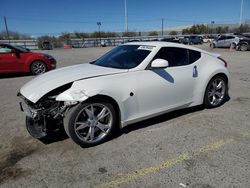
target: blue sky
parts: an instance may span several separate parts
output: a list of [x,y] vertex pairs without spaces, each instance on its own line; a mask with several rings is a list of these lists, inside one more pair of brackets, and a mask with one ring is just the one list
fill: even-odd
[[[3,15],[7,17],[9,30],[15,31],[32,35],[41,35],[46,34],[57,35],[63,32],[72,32],[76,31],[83,32],[90,32],[98,30],[96,22],[99,21],[102,23],[101,30],[108,31],[123,32],[125,27],[124,24],[124,0],[39,0],[26,0],[22,1],[18,0],[1,0],[0,7],[0,31],[4,29]],[[213,20],[216,23],[238,23],[240,16],[240,0],[153,0],[127,0],[128,12],[128,23],[130,31],[141,31],[156,30],[161,28],[161,18],[164,18],[164,28],[169,28],[177,26],[183,26],[201,23],[209,23]],[[243,19],[250,19],[250,0],[244,0]]]

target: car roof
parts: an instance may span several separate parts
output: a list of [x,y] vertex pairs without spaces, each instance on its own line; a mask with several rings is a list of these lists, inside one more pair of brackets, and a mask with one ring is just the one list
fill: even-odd
[[171,42],[155,41],[150,41],[148,42],[133,42],[122,44],[125,45],[132,45],[153,46],[160,48],[163,47],[172,47],[183,48],[197,51],[203,53],[216,57],[219,57],[220,55],[221,54],[213,53],[209,52],[195,47],[183,44],[175,43]]
[[176,47],[189,49],[198,51],[202,52],[204,51],[198,48],[182,44],[170,42],[158,41],[148,41],[150,42],[145,41],[143,42],[133,42],[122,44],[125,45],[140,45],[153,46],[161,48],[162,47]]

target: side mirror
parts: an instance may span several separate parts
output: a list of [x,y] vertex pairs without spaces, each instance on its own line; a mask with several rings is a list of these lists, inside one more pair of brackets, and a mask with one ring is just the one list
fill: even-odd
[[157,59],[153,60],[153,62],[151,63],[151,67],[154,68],[165,68],[169,66],[169,64],[167,60],[161,59]]

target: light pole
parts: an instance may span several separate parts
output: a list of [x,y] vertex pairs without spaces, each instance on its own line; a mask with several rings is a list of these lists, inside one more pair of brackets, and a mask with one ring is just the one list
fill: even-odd
[[240,14],[240,20],[239,25],[243,24],[242,23],[242,19],[243,11],[243,0],[241,0]]
[[128,20],[127,7],[127,0],[125,0],[124,4],[125,2],[125,31],[127,34],[128,30]]
[[101,22],[97,22],[98,29],[99,33],[99,37],[100,43],[101,45],[101,37],[100,30]]
[[164,19],[162,18],[161,22],[162,20],[162,22],[161,35],[163,36],[164,23]]
[[7,37],[10,44],[10,42],[9,34],[8,27],[6,17],[4,15],[4,20],[6,31]]
[[213,34],[213,26],[215,22],[216,21],[211,21],[211,34]]

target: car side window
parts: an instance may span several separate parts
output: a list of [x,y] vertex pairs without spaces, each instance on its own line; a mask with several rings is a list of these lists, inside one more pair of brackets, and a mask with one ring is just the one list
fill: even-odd
[[201,58],[201,53],[197,51],[193,50],[189,50],[189,64],[191,64],[195,62],[199,59]]
[[227,39],[225,38],[227,37],[221,36],[218,40],[218,41],[223,40]]
[[234,39],[234,37],[232,36],[227,36],[227,39]]
[[0,51],[1,55],[3,53],[10,53],[11,51],[11,49],[3,46],[0,46]]
[[169,64],[169,67],[182,66],[187,65],[189,64],[188,57],[188,50],[183,48],[171,47],[164,47],[160,49],[154,58],[154,59],[158,59],[158,58],[167,60]]

